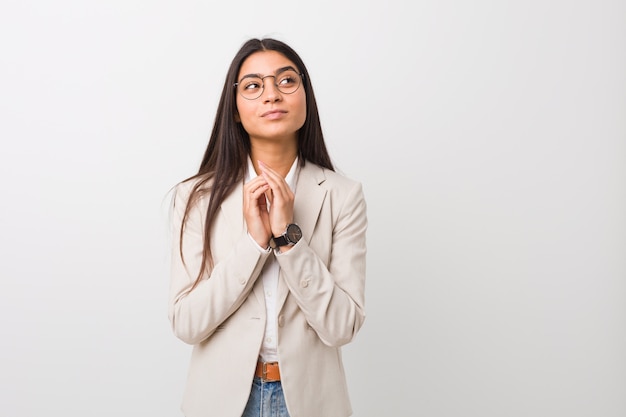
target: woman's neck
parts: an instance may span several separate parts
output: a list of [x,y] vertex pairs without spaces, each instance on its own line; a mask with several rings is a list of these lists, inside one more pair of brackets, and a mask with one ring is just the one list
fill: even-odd
[[274,143],[270,144],[266,143],[262,144],[253,142],[251,145],[251,150],[250,157],[257,174],[260,174],[259,161],[261,161],[280,174],[283,178],[287,175],[293,164],[297,156],[297,147],[295,143],[289,146],[285,146],[283,143],[279,144]]

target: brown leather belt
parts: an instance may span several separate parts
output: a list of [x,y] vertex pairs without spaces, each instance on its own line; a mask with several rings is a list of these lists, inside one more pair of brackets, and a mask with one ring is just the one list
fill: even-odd
[[256,369],[255,376],[260,378],[264,381],[269,382],[280,381],[280,375],[279,366],[278,362],[262,362],[258,361]]

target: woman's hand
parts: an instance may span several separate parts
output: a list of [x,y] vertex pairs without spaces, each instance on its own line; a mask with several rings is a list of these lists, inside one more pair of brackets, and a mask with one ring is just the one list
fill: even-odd
[[267,205],[266,192],[270,191],[270,186],[264,177],[261,175],[256,177],[244,185],[244,198],[243,205],[244,217],[246,221],[248,232],[253,239],[263,248],[267,248],[271,237],[271,232],[269,215]]
[[269,217],[270,232],[274,236],[279,236],[283,234],[288,224],[293,223],[294,194],[284,178],[264,163],[259,160],[259,165],[261,172],[260,177],[264,178],[269,188],[265,193],[270,204]]

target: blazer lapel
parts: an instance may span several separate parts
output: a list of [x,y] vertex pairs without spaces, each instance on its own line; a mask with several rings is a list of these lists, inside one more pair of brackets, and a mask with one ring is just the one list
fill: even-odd
[[[317,220],[326,195],[326,190],[319,185],[325,181],[325,177],[323,169],[312,163],[308,162],[302,167],[298,176],[294,205],[294,222],[299,225],[303,233],[303,237],[307,243],[310,243]],[[277,311],[280,311],[284,303],[288,293],[288,289],[283,278],[279,276],[277,304]]]
[[[243,214],[243,182],[240,182],[227,198],[223,201],[221,208],[223,214],[229,227],[232,244],[235,244],[238,239],[247,231]],[[265,300],[263,290],[263,286],[259,285],[261,280],[260,280],[253,286],[253,291],[257,299],[261,306],[265,306]]]
[[230,194],[226,197],[221,206],[222,213],[225,218],[230,230],[230,235],[233,245],[245,231],[245,223],[243,215],[243,182],[240,182]]

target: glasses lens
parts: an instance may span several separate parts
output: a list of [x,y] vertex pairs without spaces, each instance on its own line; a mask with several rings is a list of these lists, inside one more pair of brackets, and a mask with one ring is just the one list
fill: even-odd
[[293,93],[299,88],[300,84],[300,78],[299,74],[292,70],[288,70],[280,73],[276,78],[276,84],[278,88],[282,93],[289,94]]
[[248,77],[240,81],[237,88],[239,92],[244,98],[249,99],[255,99],[259,97],[262,93],[263,89],[263,81],[261,78],[253,77]]

